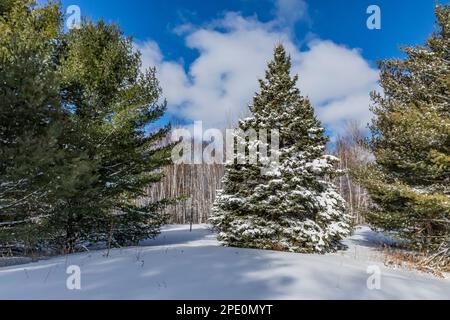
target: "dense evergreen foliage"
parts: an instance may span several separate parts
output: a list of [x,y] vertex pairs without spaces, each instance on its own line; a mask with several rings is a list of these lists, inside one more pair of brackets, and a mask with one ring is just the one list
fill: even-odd
[[106,240],[115,243],[135,242],[156,234],[163,220],[156,210],[160,203],[151,203],[144,207],[136,205],[135,199],[142,195],[144,187],[161,179],[160,167],[170,162],[170,146],[161,147],[160,140],[167,134],[169,127],[158,129],[150,124],[162,116],[166,108],[165,102],[161,102],[161,91],[153,68],[142,73],[140,54],[134,50],[131,39],[124,36],[118,26],[84,21],[81,28],[64,33],[59,5],[52,4],[36,9],[31,1],[13,0],[2,4],[0,15],[0,122],[1,163],[0,168],[0,234],[4,241],[20,241],[28,245],[53,244],[69,252],[75,250],[76,245],[86,240],[97,241]]
[[396,232],[409,246],[424,250],[448,250],[450,246],[450,77],[450,8],[447,4],[436,8],[437,22],[436,30],[423,46],[408,47],[403,49],[406,55],[406,59],[388,59],[380,63],[381,85],[384,90],[384,95],[373,93],[373,97],[375,118],[371,127],[373,135],[371,146],[377,162],[366,170],[360,171],[360,178],[370,192],[374,205],[367,216],[371,224],[382,229]]
[[333,166],[337,160],[334,156],[324,155],[327,139],[308,99],[301,96],[296,84],[298,78],[290,76],[291,62],[282,45],[275,48],[274,60],[268,64],[265,80],[260,80],[261,92],[256,95],[251,108],[252,116],[239,122],[239,127],[242,133],[252,129],[258,132],[266,128],[268,137],[275,128],[279,131],[279,150],[270,150],[279,154],[279,166],[270,165],[270,161],[262,150],[270,148],[270,139],[261,139],[261,134],[256,141],[251,142],[241,133],[236,134],[237,146],[244,144],[248,151],[258,149],[258,162],[242,164],[238,161],[242,154],[236,153],[234,162],[227,165],[224,180],[224,188],[216,200],[212,222],[219,233],[219,238],[225,245],[302,252],[327,252],[337,248],[341,239],[350,232],[349,218],[345,212],[344,201],[330,181],[338,173]]

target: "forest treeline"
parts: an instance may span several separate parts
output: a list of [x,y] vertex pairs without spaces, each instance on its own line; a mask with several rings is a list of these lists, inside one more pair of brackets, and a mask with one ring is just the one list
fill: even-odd
[[[216,196],[216,192],[222,188],[222,181],[225,171],[225,164],[171,164],[163,168],[164,176],[160,182],[146,188],[146,196],[137,201],[141,203],[159,201],[168,198],[181,200],[161,208],[162,212],[167,215],[169,223],[180,224],[203,224],[208,222]],[[363,125],[357,122],[349,122],[343,132],[331,145],[329,152],[339,158],[338,169],[344,173],[333,181],[348,205],[348,209],[355,225],[365,224],[364,212],[369,208],[370,197],[366,190],[352,175],[352,168],[368,164],[373,157],[365,143],[367,133]]]

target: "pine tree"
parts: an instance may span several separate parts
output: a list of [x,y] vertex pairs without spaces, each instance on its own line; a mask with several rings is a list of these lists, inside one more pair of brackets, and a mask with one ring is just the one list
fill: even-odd
[[324,154],[327,141],[324,130],[314,115],[314,111],[308,99],[301,96],[296,84],[298,77],[290,77],[291,61],[281,44],[275,48],[274,60],[269,63],[264,80],[260,80],[261,92],[256,95],[250,108],[252,116],[239,122],[239,129],[243,132],[252,129],[258,132],[262,129],[279,132],[279,150],[270,150],[279,154],[279,166],[269,165],[269,161],[261,151],[269,147],[272,141],[260,137],[252,143],[242,134],[236,133],[236,145],[245,144],[248,159],[250,149],[258,151],[258,163],[239,164],[239,157],[244,155],[235,154],[235,162],[227,164],[224,180],[224,188],[220,191],[214,206],[211,221],[219,233],[218,239],[225,245],[229,246],[270,249],[298,252],[319,252],[323,253],[337,249],[341,239],[349,233],[350,227],[349,217],[345,212],[344,201],[336,191],[330,180],[339,173],[334,168],[337,158]]
[[360,178],[369,191],[374,204],[368,215],[369,222],[374,226],[383,230],[394,231],[407,246],[422,250],[433,250],[450,248],[450,120],[450,64],[449,60],[450,32],[450,7],[446,5],[436,7],[437,27],[424,46],[402,48],[406,55],[406,59],[391,59],[380,62],[381,84],[385,94],[372,93],[374,118],[372,125],[372,137],[370,146],[376,158],[376,163],[359,173]]
[[164,218],[157,209],[164,203],[150,203],[144,206],[137,206],[135,199],[142,195],[145,187],[161,179],[160,167],[169,163],[171,146],[160,147],[160,141],[171,128],[151,125],[165,113],[166,103],[161,101],[161,92],[154,68],[142,72],[140,54],[134,50],[131,38],[125,37],[117,26],[98,23],[84,22],[81,28],[64,34],[59,4],[51,4],[37,8],[32,0],[12,0],[0,6],[0,107],[0,220],[0,238],[36,247],[40,245],[53,246],[71,253],[82,241],[108,241],[113,244],[125,244],[156,235]]
[[65,157],[65,152],[59,148],[59,141],[66,123],[66,116],[60,104],[57,68],[54,58],[55,52],[52,40],[58,37],[61,21],[58,5],[51,5],[31,10],[35,2],[26,0],[1,1],[0,10],[0,82],[0,235],[3,240],[18,239],[24,240],[28,243],[40,234],[34,227],[42,216],[46,215],[57,197],[57,191],[66,173],[70,173],[70,166],[75,163]]
[[169,133],[170,125],[159,129],[151,124],[162,116],[167,108],[164,100],[160,104],[161,92],[154,68],[142,72],[140,54],[134,50],[132,39],[124,36],[121,30],[114,24],[108,25],[101,21],[97,23],[85,22],[80,29],[74,29],[62,39],[61,62],[60,72],[62,77],[61,87],[63,104],[71,112],[72,130],[66,133],[66,147],[78,154],[82,154],[86,160],[81,171],[73,177],[77,185],[76,189],[66,194],[57,209],[58,214],[48,220],[49,226],[56,226],[64,231],[61,235],[71,251],[75,242],[83,239],[112,241],[118,244],[135,243],[142,239],[155,236],[164,220],[157,210],[161,203],[150,203],[145,206],[138,206],[135,200],[144,194],[144,188],[155,182],[161,181],[162,175],[159,169],[170,162],[171,145],[160,147],[160,141]]

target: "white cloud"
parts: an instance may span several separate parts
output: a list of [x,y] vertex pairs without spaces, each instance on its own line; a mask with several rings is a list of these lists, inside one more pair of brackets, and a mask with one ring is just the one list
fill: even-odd
[[299,86],[303,93],[309,97],[320,120],[337,134],[348,121],[354,120],[364,125],[369,122],[372,114],[369,109],[370,101],[369,93],[374,90],[378,90],[378,70],[371,68],[358,49],[350,49],[330,41],[322,40],[312,40],[308,46],[308,50],[293,57],[295,59],[293,70],[300,76]]
[[309,20],[308,11],[308,7],[307,3],[303,0],[277,0],[275,4],[276,12],[276,22],[280,25],[291,27],[296,23],[301,20]]
[[[303,94],[309,96],[319,117],[328,128],[338,133],[345,120],[358,120],[366,123],[370,118],[369,105],[369,92],[377,88],[378,72],[367,63],[358,49],[351,49],[328,40],[314,39],[309,41],[307,51],[301,51],[297,48],[286,31],[280,31],[273,22],[262,23],[255,17],[244,17],[237,13],[227,13],[222,19],[213,21],[209,25],[201,27],[190,26],[181,30],[186,42],[186,46],[197,51],[199,55],[186,69],[182,63],[166,60],[155,42],[149,41],[138,44],[143,56],[144,66],[156,66],[161,85],[168,100],[170,112],[177,116],[193,120],[202,120],[206,127],[224,127],[237,118],[245,114],[254,94],[258,89],[258,78],[262,78],[268,62],[272,57],[274,46],[281,41],[292,56],[293,72],[300,75],[299,86]],[[291,5],[290,1],[279,0],[278,3],[285,6]]]

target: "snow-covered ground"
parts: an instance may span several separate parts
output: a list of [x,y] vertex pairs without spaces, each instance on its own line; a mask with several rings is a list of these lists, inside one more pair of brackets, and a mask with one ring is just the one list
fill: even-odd
[[[310,255],[221,247],[206,225],[194,226],[193,232],[189,232],[189,226],[167,226],[157,239],[146,241],[139,247],[112,250],[109,257],[105,256],[105,250],[54,258],[36,263],[0,268],[0,299],[450,299],[450,280],[436,278],[430,275],[410,271],[385,268],[373,243],[382,240],[368,228],[359,228],[353,236],[345,241],[350,249],[335,254],[323,255]],[[81,290],[67,290],[67,266],[79,265],[81,273]],[[378,266],[380,271],[380,289],[368,290],[367,280],[373,274],[366,271],[375,270],[373,266]]]

